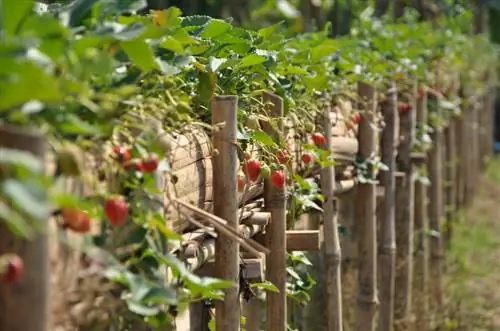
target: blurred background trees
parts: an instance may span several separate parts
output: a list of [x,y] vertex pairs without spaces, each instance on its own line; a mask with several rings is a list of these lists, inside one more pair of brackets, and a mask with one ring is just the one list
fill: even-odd
[[[340,36],[348,33],[354,18],[359,16],[367,7],[374,7],[374,16],[401,19],[406,13],[417,16],[421,20],[427,20],[437,22],[439,18],[454,16],[467,9],[474,14],[474,24],[462,28],[471,30],[470,32],[483,33],[489,26],[493,41],[500,40],[500,0],[138,0],[147,2],[148,9],[162,9],[174,6],[180,8],[185,15],[208,15],[214,17],[231,18],[239,25],[256,28],[282,21],[291,27],[293,32],[309,32],[323,29],[327,23],[331,24],[331,36]],[[67,5],[80,0],[41,0],[42,3]],[[139,1],[137,0],[103,0],[107,1]],[[491,17],[488,24],[487,16]]]

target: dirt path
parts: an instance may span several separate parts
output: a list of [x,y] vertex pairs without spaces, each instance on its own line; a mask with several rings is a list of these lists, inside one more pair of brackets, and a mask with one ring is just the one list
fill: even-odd
[[487,172],[482,180],[473,205],[465,214],[460,216],[455,225],[454,235],[451,248],[447,254],[448,258],[447,275],[447,309],[449,318],[445,322],[445,330],[476,331],[500,331],[500,158],[491,162]]

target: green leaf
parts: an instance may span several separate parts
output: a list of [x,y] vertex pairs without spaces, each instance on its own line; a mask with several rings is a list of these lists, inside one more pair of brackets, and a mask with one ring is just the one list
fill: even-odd
[[29,101],[36,100],[48,104],[59,102],[62,98],[56,78],[46,73],[44,69],[31,62],[26,62],[22,63],[12,63],[8,68],[0,68],[0,73],[5,70],[8,78],[0,82],[0,111],[5,110],[9,110],[14,107],[19,106]]
[[26,214],[33,219],[40,221],[45,221],[50,213],[46,198],[41,187],[32,182],[33,183],[22,183],[13,179],[8,179],[3,181],[1,188],[2,195],[14,204]]
[[139,40],[134,40],[132,41],[126,41],[121,43],[122,48],[134,65],[140,68],[143,72],[147,73],[157,68],[157,64],[155,61],[155,55],[151,47],[145,41]]
[[34,232],[32,228],[26,220],[18,213],[5,204],[4,202],[0,200],[0,221],[6,222],[7,226],[12,233],[18,236],[26,238],[30,238],[33,236]]
[[321,44],[311,49],[311,61],[316,62],[327,56],[329,56],[333,54],[338,51],[338,44],[333,40],[327,39],[329,40],[326,40]]
[[2,18],[0,20],[3,24],[2,28],[7,35],[16,35],[21,25],[27,16],[31,14],[32,15],[33,4],[33,0],[3,0],[0,6]]
[[72,27],[79,26],[82,22],[90,13],[94,4],[98,2],[98,0],[76,0],[72,5],[68,13],[66,13],[67,21],[65,25]]
[[170,36],[167,36],[164,40],[160,45],[160,47],[171,51],[175,53],[182,53],[184,52],[184,48],[181,43],[177,40]]
[[258,34],[265,40],[267,40],[273,36],[283,24],[285,22],[281,21],[268,27],[263,28],[259,30],[258,29]]
[[72,113],[66,114],[66,121],[59,126],[60,131],[67,134],[76,135],[95,135],[100,133],[100,130],[98,128],[83,120],[79,117]]
[[133,300],[128,299],[127,301],[126,299],[127,306],[130,311],[136,314],[143,316],[153,316],[157,315],[160,311],[160,307],[149,307],[141,303]]
[[266,58],[263,56],[255,54],[252,54],[245,56],[240,62],[237,66],[241,68],[253,66],[259,64],[260,64],[266,61]]
[[213,19],[208,22],[200,36],[203,38],[213,38],[217,36],[221,35],[229,31],[232,27],[232,25],[222,20],[218,19]]
[[23,151],[12,149],[0,148],[0,164],[7,165],[11,165],[20,166],[28,170],[32,173],[41,173],[43,170],[43,162],[37,157],[30,153]]
[[268,135],[263,131],[259,130],[260,131],[254,131],[252,134],[252,138],[256,141],[261,143],[266,146],[270,147],[277,148],[278,146],[270,136]]
[[181,72],[181,70],[177,67],[162,60],[158,57],[157,59],[156,57],[156,61],[159,66],[160,69],[164,75],[168,77],[171,76],[175,75]]
[[217,71],[221,65],[225,63],[228,60],[224,58],[210,57],[208,67],[212,72],[217,72]]
[[266,291],[275,293],[279,293],[279,290],[275,285],[268,281],[264,281],[266,282],[258,283],[251,283],[250,286],[253,289],[261,289]]
[[211,100],[216,88],[216,77],[213,71],[205,71],[203,72],[199,72],[198,93],[200,97],[204,102],[208,102]]

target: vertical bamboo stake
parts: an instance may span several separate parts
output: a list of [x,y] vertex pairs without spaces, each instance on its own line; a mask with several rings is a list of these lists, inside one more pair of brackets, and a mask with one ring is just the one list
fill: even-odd
[[210,313],[208,309],[203,301],[198,301],[190,304],[189,307],[189,320],[190,330],[197,331],[207,331],[209,330],[208,326]]
[[476,100],[475,104],[472,108],[471,116],[472,115],[470,124],[471,128],[471,145],[472,159],[471,157],[472,165],[472,171],[471,182],[470,186],[471,190],[470,202],[472,202],[474,198],[480,173],[479,168],[480,159],[478,139],[478,132],[479,134],[478,125],[478,113],[480,105],[480,100]]
[[[467,182],[467,142],[467,108],[462,108],[460,114],[461,115],[457,118],[456,129],[455,127],[456,135],[457,150],[458,160],[456,182],[456,205],[459,210],[465,203],[465,197]],[[460,97],[464,98],[463,90],[460,88],[459,93]]]
[[260,300],[256,297],[252,297],[249,301],[244,303],[244,314],[246,321],[245,327],[245,331],[260,331]]
[[[286,260],[287,256],[286,247],[286,186],[281,189],[276,189],[268,178],[264,183],[264,195],[265,207],[271,214],[272,221],[266,228],[265,242],[271,253],[267,256],[266,263],[266,279],[275,285],[280,292],[278,293],[267,293],[266,326],[266,331],[286,331],[287,326],[286,319],[287,315],[286,286]],[[268,114],[278,121],[276,132],[270,124],[263,122],[263,128],[266,133],[276,141],[278,141],[283,130],[283,123],[282,118],[284,113],[283,106],[283,102],[281,98],[271,93],[264,93],[264,103],[270,103],[274,106]]]
[[[396,207],[396,244],[397,248],[396,261],[396,308],[395,312],[398,322],[403,330],[408,329],[412,319],[412,296],[414,237],[414,168],[411,156],[415,139],[416,109],[416,105],[413,98],[411,106],[411,110],[405,113],[401,114],[400,123],[400,142],[398,154],[398,169],[404,173],[404,177],[400,178],[396,190],[397,194]],[[417,94],[415,83],[412,93],[412,97]]]
[[[357,308],[357,331],[372,331],[375,327],[375,316],[378,303],[377,282],[377,242],[376,235],[377,231],[376,222],[376,186],[372,183],[364,183],[357,186],[357,200],[362,202],[356,209],[356,222],[359,222],[358,233],[358,285]],[[376,146],[377,140],[374,125],[375,114],[377,106],[375,89],[372,86],[362,82],[358,82],[358,94],[362,100],[360,107],[366,109],[359,127],[358,135],[360,156],[365,159],[372,158],[376,150]]]
[[[428,297],[429,267],[429,247],[428,234],[429,226],[428,221],[427,198],[427,187],[422,181],[416,181],[415,186],[414,215],[414,226],[417,234],[416,238],[417,242],[416,248],[415,273],[415,291],[417,295],[414,296],[414,301],[416,320],[416,330],[427,330],[428,312],[429,313],[427,295]],[[421,128],[427,124],[427,94],[425,91],[417,101],[417,105],[416,118],[418,127]],[[420,162],[419,167],[426,167],[425,162]]]
[[472,150],[472,125],[473,113],[472,108],[474,107],[469,105],[465,110],[464,117],[464,139],[463,141],[465,145],[464,147],[465,149],[464,161],[465,169],[464,176],[465,180],[464,191],[464,205],[467,206],[471,203],[472,187],[472,182],[474,177],[472,173],[473,169],[473,157],[474,153]]
[[[213,133],[212,140],[215,151],[213,158],[213,169],[220,175],[213,175],[214,214],[226,220],[228,225],[236,229],[238,227],[237,176],[238,163],[236,142],[238,98],[234,96],[219,96],[212,99],[212,125],[219,125],[224,123],[223,127]],[[215,302],[216,313],[215,322],[217,331],[232,331],[239,330],[240,326],[239,275],[239,244],[219,233],[216,243],[215,269],[219,278],[231,281],[235,284],[233,288],[226,290],[224,300]]]
[[449,247],[453,232],[453,223],[455,215],[454,211],[455,211],[456,192],[455,188],[456,168],[456,140],[455,142],[456,134],[456,119],[454,116],[450,121],[448,126],[445,131],[446,158],[445,187],[445,205],[446,227],[445,243]]
[[[9,286],[0,284],[0,331],[48,331],[50,323],[49,297],[50,293],[49,278],[49,254],[47,233],[42,233],[37,235],[29,241],[20,239],[13,235],[3,222],[0,222],[0,255],[7,253],[15,253],[21,257],[25,266],[25,274],[19,283]],[[41,135],[23,131],[15,127],[4,125],[0,125],[0,146],[4,148],[19,150],[30,153],[43,160],[45,152],[45,140]],[[47,232],[47,223],[39,224],[43,231]]]
[[[322,247],[324,256],[325,270],[326,302],[326,331],[342,331],[342,306],[341,283],[341,272],[340,268],[341,258],[341,253],[337,221],[336,203],[333,199],[333,192],[335,181],[334,166],[328,166],[321,169],[321,183],[322,193],[325,197],[323,205],[323,228],[324,238]],[[332,122],[330,116],[330,106],[328,105],[324,110],[322,123],[327,142],[324,148],[329,151],[332,151]]]
[[382,133],[381,150],[381,160],[389,169],[380,173],[381,183],[386,191],[383,199],[382,218],[380,221],[380,237],[379,248],[380,278],[379,282],[380,286],[379,331],[391,331],[394,327],[394,303],[395,281],[396,238],[395,227],[395,179],[397,135],[396,124],[397,92],[395,84],[392,83],[387,93],[387,98],[382,105],[382,110],[385,126]]
[[432,135],[433,144],[431,149],[428,153],[428,161],[429,177],[431,184],[429,191],[429,224],[431,232],[430,239],[430,268],[432,280],[431,284],[432,286],[433,300],[435,304],[432,309],[437,312],[441,311],[443,300],[443,285],[442,281],[443,265],[443,253],[441,227],[441,218],[443,215],[442,207],[443,203],[442,176],[442,155],[443,133],[441,128],[434,128]]

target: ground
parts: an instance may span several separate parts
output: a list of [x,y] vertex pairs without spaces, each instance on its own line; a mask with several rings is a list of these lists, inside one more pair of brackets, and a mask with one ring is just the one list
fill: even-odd
[[454,235],[447,256],[447,277],[446,281],[447,307],[448,317],[445,322],[444,330],[471,331],[500,331],[500,157],[491,161],[485,174],[481,180],[474,202],[467,212],[457,216],[457,220],[454,227]]

